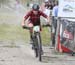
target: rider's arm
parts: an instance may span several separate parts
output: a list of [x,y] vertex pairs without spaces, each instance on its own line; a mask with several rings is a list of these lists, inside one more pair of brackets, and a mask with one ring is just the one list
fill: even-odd
[[31,13],[31,11],[29,12],[24,16],[24,20],[22,22],[22,26],[26,25],[25,24],[25,22],[29,17]]
[[23,27],[25,24],[26,19],[24,17],[24,19],[21,24],[22,24]]
[[46,13],[40,12],[41,16],[42,16],[47,19],[48,24],[50,24],[50,17],[45,14]]
[[48,24],[52,23],[50,22],[50,18],[51,17],[47,16],[47,20]]

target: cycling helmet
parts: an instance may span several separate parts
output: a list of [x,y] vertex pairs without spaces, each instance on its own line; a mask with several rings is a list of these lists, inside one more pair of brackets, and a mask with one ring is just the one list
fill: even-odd
[[39,5],[37,4],[33,4],[32,9],[36,11],[40,10],[39,9]]

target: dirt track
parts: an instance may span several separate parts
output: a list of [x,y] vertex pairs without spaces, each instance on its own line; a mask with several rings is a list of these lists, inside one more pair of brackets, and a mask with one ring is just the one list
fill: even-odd
[[44,55],[42,57],[42,62],[39,62],[37,58],[34,57],[34,52],[31,48],[31,45],[27,44],[25,45],[22,41],[14,42],[14,43],[13,45],[11,41],[7,42],[5,42],[1,41],[0,44],[0,65],[72,65],[70,64],[75,65],[75,57],[70,56],[72,55],[62,54],[57,54],[59,53],[55,54],[53,49],[49,49],[49,47],[44,47]]

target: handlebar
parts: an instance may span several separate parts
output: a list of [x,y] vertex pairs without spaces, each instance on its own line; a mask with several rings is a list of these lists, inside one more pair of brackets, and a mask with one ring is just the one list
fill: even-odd
[[[41,27],[51,27],[51,25],[47,24],[45,25],[41,25]],[[30,30],[30,27],[24,26],[22,26],[23,29],[27,29]]]
[[23,29],[27,29],[30,30],[30,27],[24,26],[22,26]]

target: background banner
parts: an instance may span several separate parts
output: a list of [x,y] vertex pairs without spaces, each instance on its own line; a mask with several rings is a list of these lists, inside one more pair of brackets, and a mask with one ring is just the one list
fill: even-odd
[[[60,20],[60,44],[64,46],[65,47],[61,49],[64,49],[65,48],[70,49],[70,50],[75,52],[75,22],[70,21],[63,19],[64,20]],[[67,49],[63,50],[65,51]]]
[[59,0],[59,6],[58,13],[58,17],[69,17],[74,18],[75,16],[75,0]]

